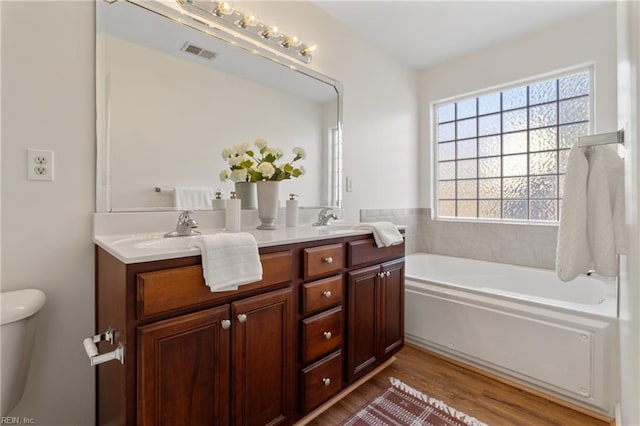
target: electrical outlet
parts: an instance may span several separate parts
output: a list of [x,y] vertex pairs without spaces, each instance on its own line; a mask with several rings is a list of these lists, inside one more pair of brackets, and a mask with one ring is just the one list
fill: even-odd
[[27,178],[30,180],[54,181],[54,155],[53,151],[27,149]]
[[353,190],[353,183],[351,178],[347,176],[346,179],[346,189],[345,187],[346,192],[352,192]]

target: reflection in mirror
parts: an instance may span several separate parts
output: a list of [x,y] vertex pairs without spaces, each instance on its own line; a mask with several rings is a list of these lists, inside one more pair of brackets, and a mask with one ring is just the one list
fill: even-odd
[[[180,186],[221,188],[227,194],[235,189],[232,181],[220,182],[219,172],[229,166],[220,156],[223,148],[261,138],[284,151],[286,160],[292,158],[291,150],[298,146],[305,149],[308,157],[299,163],[307,170],[301,178],[282,181],[281,188],[282,205],[288,193],[299,193],[302,206],[341,205],[341,157],[340,86],[336,81],[299,66],[292,67],[216,37],[131,3],[122,1],[111,4],[97,2],[97,90],[98,138],[97,211],[167,210],[175,208],[171,189]],[[168,190],[156,192],[156,186]]]

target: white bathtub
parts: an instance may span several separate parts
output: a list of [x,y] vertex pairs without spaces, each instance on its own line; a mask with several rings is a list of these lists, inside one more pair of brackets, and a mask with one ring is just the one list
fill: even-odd
[[617,375],[617,288],[615,279],[582,276],[568,283],[558,280],[553,271],[423,253],[406,256],[406,311],[405,328],[407,341],[481,368],[602,414],[611,415],[617,398],[614,379]]

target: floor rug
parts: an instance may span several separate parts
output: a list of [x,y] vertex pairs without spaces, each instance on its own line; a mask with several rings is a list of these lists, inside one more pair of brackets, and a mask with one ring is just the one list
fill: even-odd
[[390,378],[391,387],[341,425],[346,426],[364,426],[368,425],[383,426],[425,425],[434,426],[487,426],[486,424],[458,410],[407,385],[395,378]]

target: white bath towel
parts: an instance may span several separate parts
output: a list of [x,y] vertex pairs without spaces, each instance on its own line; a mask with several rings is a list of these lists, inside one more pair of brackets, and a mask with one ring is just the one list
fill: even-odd
[[618,275],[618,263],[617,254],[624,252],[624,163],[615,150],[609,146],[593,148],[589,155],[589,174],[587,188],[587,231],[595,272],[604,276],[613,277]]
[[211,187],[196,187],[176,186],[174,192],[174,206],[179,209],[184,210],[191,210],[212,209],[212,200],[215,195],[215,189]]
[[616,250],[618,254],[626,255],[627,253],[626,225],[625,224],[625,181],[624,160],[621,158],[622,166],[619,171],[618,180],[616,186],[616,191],[613,215],[613,220],[616,245]]
[[354,226],[353,229],[360,230],[372,230],[377,247],[387,247],[399,244],[404,241],[402,236],[395,225],[389,222],[372,222],[368,223],[361,223]]
[[263,273],[262,267],[255,238],[250,233],[223,233],[199,236],[193,240],[192,245],[201,249],[203,273],[206,285],[214,292],[237,290],[238,286],[260,281]]
[[565,181],[563,202],[557,241],[556,262],[556,273],[562,281],[570,281],[591,268],[591,252],[587,235],[587,188],[589,165],[582,148],[574,146],[569,153]]

